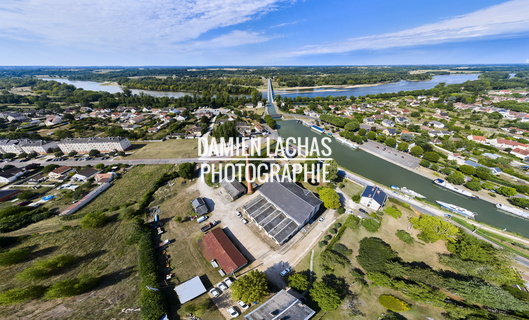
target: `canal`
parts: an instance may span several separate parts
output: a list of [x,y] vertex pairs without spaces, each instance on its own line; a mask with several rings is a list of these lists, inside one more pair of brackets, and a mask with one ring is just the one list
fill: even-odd
[[[529,221],[509,215],[497,210],[493,204],[482,200],[470,199],[434,185],[431,180],[420,175],[384,160],[362,150],[354,150],[333,140],[330,145],[332,149],[332,156],[340,166],[384,186],[396,185],[400,187],[407,187],[424,195],[428,201],[434,203],[438,200],[457,205],[477,213],[475,220],[498,228],[517,233],[529,238]],[[295,121],[277,121],[280,137],[302,137],[323,138],[324,136],[316,133]]]

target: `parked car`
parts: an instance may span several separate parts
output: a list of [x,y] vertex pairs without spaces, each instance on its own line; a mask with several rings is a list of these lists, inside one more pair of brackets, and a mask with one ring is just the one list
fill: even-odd
[[241,220],[244,224],[247,224],[248,222],[248,220],[244,218]]
[[288,268],[284,269],[284,270],[280,272],[280,276],[284,277],[290,273],[291,271],[291,269],[289,268]]
[[237,211],[235,211],[235,213],[237,217],[241,217],[242,216],[241,212]]
[[221,290],[226,291],[228,288],[228,286],[222,282],[220,282],[217,284],[217,288],[218,286]]
[[318,219],[319,222],[323,222],[325,219],[325,217],[323,216]]
[[226,278],[222,281],[229,287],[231,286],[233,282],[232,281],[229,277]]
[[213,296],[214,297],[218,297],[220,294],[220,292],[215,288],[210,289],[209,291]]
[[236,311],[234,307],[231,307],[227,309],[228,312],[231,316],[232,317],[234,318],[239,316],[240,315],[239,312]]
[[249,307],[247,304],[242,301],[239,301],[237,302],[240,307],[244,310],[248,309]]

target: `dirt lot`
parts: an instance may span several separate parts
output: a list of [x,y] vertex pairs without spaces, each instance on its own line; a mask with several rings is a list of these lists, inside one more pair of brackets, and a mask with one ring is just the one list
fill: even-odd
[[133,147],[134,153],[126,157],[126,159],[157,159],[180,158],[189,158],[198,156],[198,140],[194,139],[169,139],[161,142],[132,143]]

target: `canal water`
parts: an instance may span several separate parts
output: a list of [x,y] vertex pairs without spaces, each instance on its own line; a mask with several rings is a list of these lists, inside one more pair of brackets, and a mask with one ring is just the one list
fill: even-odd
[[291,90],[274,90],[274,94],[292,98],[299,96],[306,97],[344,96],[356,96],[354,97],[363,96],[368,94],[389,93],[404,91],[408,91],[430,89],[443,82],[447,84],[455,84],[478,79],[479,74],[451,74],[449,75],[435,75],[431,80],[423,81],[408,81],[404,80],[397,82],[390,83],[367,87],[345,88],[336,87],[336,88],[322,88]]
[[[358,174],[379,184],[387,186],[394,185],[411,189],[424,195],[428,201],[433,203],[438,200],[457,205],[477,213],[475,220],[502,229],[529,237],[529,221],[509,215],[497,210],[493,204],[482,200],[470,199],[434,185],[431,180],[420,175],[384,160],[362,150],[354,150],[333,140],[330,145],[332,149],[332,156],[341,167]],[[278,121],[279,135],[284,138],[291,137],[300,137],[323,138],[324,136],[314,132],[308,127],[293,121]]]

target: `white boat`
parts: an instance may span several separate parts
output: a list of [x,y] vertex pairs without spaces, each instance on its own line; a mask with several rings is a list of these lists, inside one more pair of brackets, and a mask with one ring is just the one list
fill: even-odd
[[435,201],[444,208],[445,208],[453,212],[461,214],[468,217],[473,218],[477,214],[464,208],[447,203],[439,201]]
[[432,181],[434,182],[433,183],[437,185],[445,188],[449,190],[473,199],[479,199],[479,197],[466,190],[463,189],[455,186],[441,179],[436,179]]
[[506,205],[498,203],[494,206],[500,210],[510,213],[523,218],[529,219],[529,212],[513,207]]
[[400,190],[403,193],[409,195],[413,197],[420,198],[426,198],[425,196],[414,191],[405,187],[401,187]]
[[348,140],[344,138],[340,137],[335,137],[336,141],[337,141],[353,149],[358,149],[359,147],[359,145]]
[[317,126],[313,125],[312,127],[311,125],[311,129],[316,132],[322,134],[325,132],[324,129],[321,128]]

